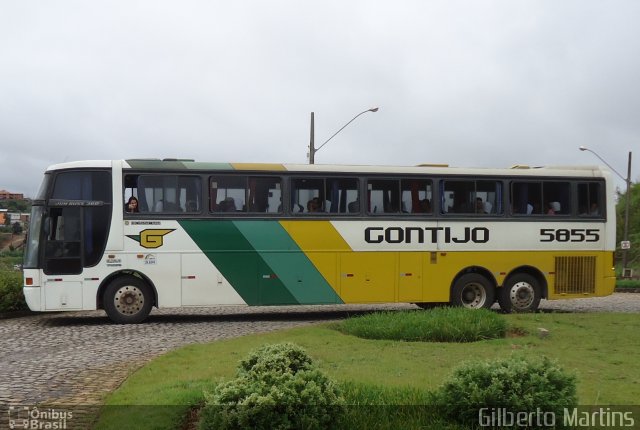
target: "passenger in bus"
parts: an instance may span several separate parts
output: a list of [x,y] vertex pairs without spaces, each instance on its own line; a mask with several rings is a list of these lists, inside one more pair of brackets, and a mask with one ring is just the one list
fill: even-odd
[[384,210],[384,213],[399,213],[400,211],[400,210],[397,203],[394,203],[390,202]]
[[138,203],[137,197],[131,196],[128,200],[125,207],[125,211],[131,213],[135,213],[139,212]]
[[588,209],[584,206],[580,206],[579,214],[582,216],[597,216],[599,215],[599,211],[597,203],[592,203]]
[[482,198],[478,197],[476,199],[476,208],[475,212],[481,214],[486,214],[485,207]]
[[359,200],[357,199],[348,204],[348,212],[353,213],[359,212],[360,210]]
[[534,210],[534,206],[529,203],[527,203],[526,208],[526,213],[527,215],[531,215],[532,214]]
[[321,208],[320,201],[318,197],[315,197],[308,201],[307,206],[307,211],[311,213],[314,212],[319,212]]
[[421,200],[420,203],[420,212],[423,213],[430,213],[432,212],[430,200],[425,198],[426,199]]
[[449,207],[449,212],[454,213],[473,213],[473,207],[471,203],[467,201],[463,195],[456,195],[453,207]]
[[186,212],[197,212],[198,210],[197,204],[194,200],[190,200],[186,202]]
[[555,201],[553,202],[548,202],[546,206],[546,214],[549,215],[555,215],[560,212],[561,208],[561,206],[559,202]]
[[225,199],[218,204],[218,210],[222,212],[232,212],[236,211],[235,200],[231,197],[226,197]]

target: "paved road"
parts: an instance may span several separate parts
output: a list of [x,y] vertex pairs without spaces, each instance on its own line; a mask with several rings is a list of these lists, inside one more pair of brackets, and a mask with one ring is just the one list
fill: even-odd
[[[17,318],[0,320],[0,406],[45,404],[71,408],[100,404],[105,395],[120,385],[127,375],[157,355],[183,345],[209,341],[345,318],[356,313],[382,309],[414,309],[414,305],[272,307],[268,308],[224,307],[154,310],[146,323],[138,325],[115,325],[108,320],[103,311],[40,314]],[[542,302],[541,308],[548,310],[578,312],[593,311],[640,312],[640,294],[619,293],[603,298]],[[3,423],[0,418],[0,430]]]

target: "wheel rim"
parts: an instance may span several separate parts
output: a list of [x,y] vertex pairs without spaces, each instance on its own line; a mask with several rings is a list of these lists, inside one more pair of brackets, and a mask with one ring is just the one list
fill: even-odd
[[467,283],[461,293],[461,302],[464,307],[469,308],[478,308],[482,307],[485,303],[487,297],[486,292],[484,286],[478,283]]
[[509,292],[509,296],[512,306],[517,309],[526,309],[530,307],[535,299],[535,290],[533,286],[527,282],[522,281],[514,284],[511,288]]
[[117,290],[114,296],[114,303],[115,307],[121,314],[128,315],[135,315],[144,307],[144,294],[140,289],[134,286],[124,286]]

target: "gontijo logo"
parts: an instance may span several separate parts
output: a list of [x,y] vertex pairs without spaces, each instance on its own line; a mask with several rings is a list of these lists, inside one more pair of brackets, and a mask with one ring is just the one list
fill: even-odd
[[148,249],[153,249],[161,247],[163,244],[163,237],[176,229],[146,229],[141,231],[139,235],[128,235],[126,236],[140,243],[141,246]]

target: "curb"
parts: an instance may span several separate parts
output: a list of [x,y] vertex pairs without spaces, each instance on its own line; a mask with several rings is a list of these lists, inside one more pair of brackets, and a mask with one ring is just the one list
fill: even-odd
[[640,293],[640,288],[615,288],[614,291],[616,293]]
[[[5,319],[18,318],[27,316],[31,316],[46,313],[44,312],[35,312],[28,310],[21,310],[19,311],[0,312],[0,320]],[[615,288],[613,293],[640,293],[640,288]]]

